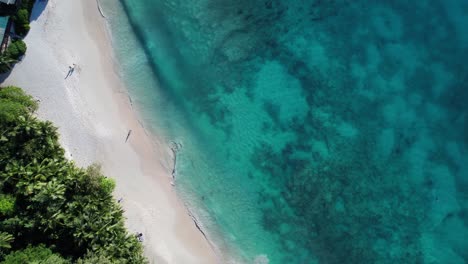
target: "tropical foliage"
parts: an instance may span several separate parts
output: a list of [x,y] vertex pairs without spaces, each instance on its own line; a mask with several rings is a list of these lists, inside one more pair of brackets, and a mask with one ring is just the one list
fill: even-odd
[[[7,5],[0,2],[0,15],[11,15],[11,19],[13,22],[14,30],[17,36],[23,37],[29,32],[30,28],[30,19],[35,0],[22,0],[18,10],[15,5]],[[0,74],[10,72],[12,68],[25,53],[27,48],[25,43],[20,39],[15,39],[1,55],[0,53]]]
[[29,20],[30,14],[28,10],[26,9],[21,8],[16,14],[13,18],[15,33],[21,36],[25,36],[29,31],[30,27]]
[[15,63],[17,63],[20,59],[26,52],[27,48],[26,44],[23,40],[19,39],[15,40],[13,40],[5,51],[1,54],[0,55],[0,74],[5,73],[11,71]]
[[115,185],[114,181],[102,175],[98,166],[95,165],[85,169],[79,168],[72,162],[65,158],[63,149],[59,146],[57,130],[50,122],[38,120],[32,113],[37,109],[37,104],[32,97],[25,95],[18,87],[7,87],[0,90],[0,261],[3,257],[6,263],[145,263],[141,245],[134,236],[128,234],[123,223],[123,211],[111,196]]
[[59,255],[54,253],[48,248],[43,245],[38,246],[34,247],[29,246],[22,250],[17,251],[8,255],[2,263],[5,264],[18,264],[30,263],[53,264],[66,264],[70,262],[63,258]]
[[22,0],[20,6],[21,9],[25,9],[29,11],[30,12],[32,12],[33,7],[36,1],[37,0]]
[[15,33],[21,36],[25,36],[29,31],[30,27],[30,18],[35,1],[36,0],[22,0],[18,12],[13,16],[13,20],[15,29]]
[[13,66],[17,61],[18,60],[13,59],[8,56],[2,55],[0,55],[0,74],[5,73],[11,71],[11,70]]
[[17,60],[26,53],[27,47],[23,40],[19,39],[12,41],[12,42],[8,47],[6,51],[5,55],[13,59]]

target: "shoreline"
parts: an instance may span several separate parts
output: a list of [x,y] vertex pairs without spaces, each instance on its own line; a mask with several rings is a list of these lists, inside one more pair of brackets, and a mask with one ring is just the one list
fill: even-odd
[[[31,30],[25,40],[28,45],[28,50],[22,62],[18,63],[2,85],[18,85],[40,100],[38,117],[52,121],[59,128],[60,140],[68,155],[80,166],[87,166],[95,162],[101,164],[104,174],[116,180],[117,184],[115,194],[116,198],[123,197],[122,206],[125,212],[126,225],[130,233],[143,232],[145,253],[151,263],[216,263],[217,257],[210,241],[206,238],[197,221],[172,187],[173,155],[171,148],[155,135],[149,136],[140,121],[132,105],[131,98],[118,75],[107,24],[96,0],[68,1],[49,0],[48,2],[37,2],[32,14],[39,17],[31,22]],[[73,75],[64,79],[69,65],[77,63],[77,69]],[[126,143],[125,138],[131,129],[131,136]]]

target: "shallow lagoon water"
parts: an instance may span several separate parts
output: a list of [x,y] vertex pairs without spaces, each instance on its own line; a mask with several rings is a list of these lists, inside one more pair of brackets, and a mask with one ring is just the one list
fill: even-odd
[[291,263],[468,263],[468,40],[468,2],[463,0],[378,1],[316,0],[303,1],[139,0],[104,0],[102,4],[109,18],[121,72],[133,101],[140,111],[144,124],[167,140],[181,145],[177,158],[177,187],[188,205],[201,220],[213,241],[225,255],[225,261]]

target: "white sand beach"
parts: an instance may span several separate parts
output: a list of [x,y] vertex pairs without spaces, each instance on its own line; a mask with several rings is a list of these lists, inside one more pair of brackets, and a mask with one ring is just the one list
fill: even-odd
[[[145,252],[151,263],[217,263],[217,257],[209,243],[197,228],[171,185],[172,153],[169,147],[154,136],[149,137],[141,125],[116,72],[110,41],[105,20],[100,14],[95,0],[50,0],[37,2],[32,15],[31,31],[25,39],[28,49],[25,57],[22,62],[18,63],[2,85],[19,85],[40,101],[39,117],[53,122],[59,129],[61,141],[69,156],[80,166],[86,166],[96,162],[101,164],[105,174],[118,182],[114,197],[123,199],[122,203],[130,232],[143,232]],[[76,64],[75,71],[66,79],[69,66]],[[132,132],[128,140],[124,142],[130,129]]]

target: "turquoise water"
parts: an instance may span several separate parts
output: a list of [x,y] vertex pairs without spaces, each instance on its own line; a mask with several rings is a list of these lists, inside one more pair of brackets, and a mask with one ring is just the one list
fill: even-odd
[[249,263],[468,263],[468,2],[464,0],[373,1],[321,0],[260,1],[182,0],[104,0],[103,4],[109,18],[122,76],[146,126],[181,146],[177,159],[177,187],[203,223],[211,239],[223,254],[224,262],[234,260]]

